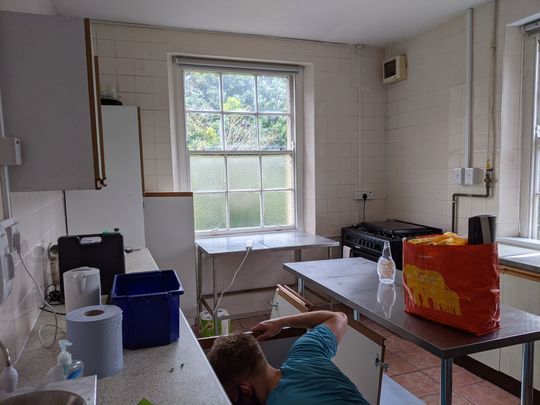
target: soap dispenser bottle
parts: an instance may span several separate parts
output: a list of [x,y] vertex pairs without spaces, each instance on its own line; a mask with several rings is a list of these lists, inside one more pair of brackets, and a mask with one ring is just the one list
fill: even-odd
[[393,284],[395,279],[396,271],[396,267],[395,263],[392,258],[391,252],[390,245],[389,241],[385,241],[384,244],[382,256],[379,259],[377,265],[377,270],[379,277],[379,281],[384,284]]
[[59,343],[61,350],[57,357],[57,364],[50,369],[47,375],[48,382],[54,382],[79,378],[83,376],[84,366],[83,361],[72,361],[71,353],[66,350],[67,346],[72,346],[72,343],[67,340],[60,340]]

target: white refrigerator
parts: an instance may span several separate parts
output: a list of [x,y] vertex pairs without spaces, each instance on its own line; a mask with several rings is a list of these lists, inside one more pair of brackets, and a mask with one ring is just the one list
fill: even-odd
[[117,229],[123,236],[125,247],[142,248],[146,247],[145,240],[142,180],[141,175],[141,158],[139,142],[139,116],[137,107],[129,106],[102,106],[103,139],[106,171],[106,186],[99,190],[80,190],[66,191],[66,209],[68,234],[90,234],[106,232],[111,232]]

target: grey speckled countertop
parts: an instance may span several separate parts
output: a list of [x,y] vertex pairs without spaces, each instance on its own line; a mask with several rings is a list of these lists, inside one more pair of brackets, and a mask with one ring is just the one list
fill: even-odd
[[[165,346],[135,350],[124,350],[124,368],[118,375],[97,380],[98,404],[118,404],[135,405],[144,397],[154,404],[231,404],[217,379],[184,316],[180,311],[180,340]],[[38,341],[37,331],[41,325],[55,323],[52,314],[42,312],[31,334],[22,355],[15,365],[20,375],[20,386],[36,386],[45,382],[47,372],[56,362],[56,356],[59,350],[56,344],[52,349],[43,349]],[[151,270],[158,268],[147,249],[126,255],[127,272]],[[53,328],[45,328],[42,334],[46,343],[52,341]],[[65,316],[59,316],[59,324],[65,331]],[[64,333],[59,333],[60,338],[64,337]]]
[[499,242],[498,244],[499,260],[499,264],[536,273],[540,273],[540,251],[538,250],[522,246],[517,246]]

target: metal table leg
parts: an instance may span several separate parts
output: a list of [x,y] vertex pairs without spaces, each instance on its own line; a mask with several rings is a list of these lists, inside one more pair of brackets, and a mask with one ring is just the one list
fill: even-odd
[[534,359],[534,342],[528,342],[523,344],[522,355],[522,367],[521,400],[521,405],[533,405],[533,381]]
[[358,311],[357,310],[353,310],[353,320],[358,321],[360,320],[360,315]]
[[327,250],[327,259],[331,259],[331,247],[328,247]]
[[216,278],[215,265],[215,261],[214,257],[211,257],[212,262],[212,266],[213,288],[213,312],[212,317],[213,315],[214,329],[214,335],[217,336],[218,334],[218,323],[217,314],[218,310],[217,306],[218,302],[218,295],[216,287]]
[[297,287],[298,295],[299,293],[302,297],[304,294],[304,280],[299,278],[297,280]]
[[204,268],[203,255],[201,249],[197,246],[196,264],[197,272],[196,276],[197,288],[197,310],[198,308],[197,319],[202,310],[202,305],[201,301],[202,293],[202,273]]
[[447,359],[441,359],[441,375],[440,398],[440,405],[452,405],[452,372],[453,358],[449,358]]

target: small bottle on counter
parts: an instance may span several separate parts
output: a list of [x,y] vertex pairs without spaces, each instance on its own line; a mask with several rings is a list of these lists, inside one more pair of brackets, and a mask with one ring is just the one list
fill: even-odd
[[57,357],[57,364],[50,369],[47,375],[47,382],[55,382],[79,378],[83,376],[84,367],[83,362],[78,360],[72,361],[71,353],[66,350],[67,346],[71,346],[73,344],[66,340],[60,340],[59,343],[61,350]]
[[379,281],[384,284],[393,284],[395,279],[396,271],[396,267],[395,263],[392,258],[391,252],[390,245],[389,241],[385,241],[384,244],[382,256],[379,259],[377,265],[377,272],[379,276]]

